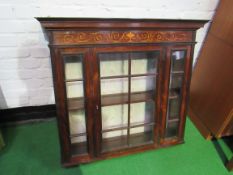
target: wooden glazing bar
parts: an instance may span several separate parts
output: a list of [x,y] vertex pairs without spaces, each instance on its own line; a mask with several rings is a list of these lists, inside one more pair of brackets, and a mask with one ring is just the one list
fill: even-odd
[[[102,133],[107,132],[109,132],[119,130],[127,129],[128,128],[128,124],[127,126],[115,127],[103,130]],[[152,126],[156,124],[153,122],[149,122],[151,123],[143,123],[137,124],[130,126],[130,128],[134,128],[142,126]]]
[[71,138],[83,136],[84,136],[88,133],[79,133],[77,134],[71,134],[70,137]]
[[128,121],[127,136],[127,145],[129,145],[130,133],[130,116],[131,104],[130,106],[131,102],[131,76],[130,78],[131,74],[131,54],[129,54],[128,65],[128,76],[129,74],[128,81]]
[[121,75],[111,76],[101,77],[101,79],[108,79],[123,78],[128,78],[129,76],[132,77],[136,77],[151,76],[155,76],[158,74],[156,73],[146,73],[144,74],[137,74],[125,75]]
[[175,119],[168,119],[168,123],[177,122],[181,119],[178,118],[173,118]]
[[171,74],[184,74],[184,71],[172,71]]
[[79,81],[83,81],[83,79],[68,79],[64,81],[67,82],[72,82]]

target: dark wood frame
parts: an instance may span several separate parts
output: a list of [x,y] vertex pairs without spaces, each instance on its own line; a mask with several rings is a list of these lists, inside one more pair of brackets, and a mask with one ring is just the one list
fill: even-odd
[[[142,46],[135,45],[131,46],[123,46],[125,47],[119,46],[112,46],[101,48],[94,48],[93,54],[94,52],[95,63],[97,63],[96,68],[97,66],[99,70],[99,60],[97,60],[98,59],[96,56],[99,52],[104,53],[108,53],[115,52],[115,51],[119,53],[123,52],[138,51],[138,52],[143,51],[160,51],[160,57],[158,61],[160,61],[158,63],[160,64],[162,56],[163,50],[161,46]],[[97,144],[96,142],[97,148],[97,155],[100,156],[101,148],[100,149],[101,141],[101,132],[102,124],[101,115],[101,110],[99,110],[98,109],[97,120],[97,125],[98,127],[96,131],[96,138],[99,138]],[[160,89],[156,88],[156,97],[153,99],[157,99],[155,101],[156,106],[159,106],[158,101],[160,98],[159,94],[160,96],[159,90]],[[96,92],[99,92],[94,96],[98,96],[100,93],[100,77],[98,73],[97,75],[98,79],[98,83],[97,87]],[[128,93],[128,115],[129,119],[130,117],[129,111],[130,112],[131,94]],[[154,123],[154,140],[159,139],[155,137],[158,136],[158,133],[156,133],[156,126]],[[98,101],[96,105],[100,107],[98,108],[100,109],[101,103],[101,98],[99,95],[98,100]],[[155,73],[154,76],[156,76],[156,84],[159,84],[159,78],[156,74],[158,73]],[[131,70],[129,69],[128,79],[130,80],[129,76],[130,77],[132,77],[131,72]],[[131,58],[128,58],[129,62],[128,61],[129,67],[130,68],[131,66]],[[112,155],[112,153],[104,153],[103,156],[105,155],[108,156]],[[130,89],[130,81],[127,83],[129,83],[128,92],[132,91]],[[155,147],[156,147],[158,143],[155,141],[153,145]],[[156,116],[159,116],[159,110],[156,111]],[[129,123],[128,124],[127,131],[130,128]],[[129,150],[127,149],[126,149],[122,152],[126,152]],[[158,71],[160,71],[160,69],[158,66]],[[155,124],[156,122],[156,117],[155,119]],[[97,74],[99,71],[98,69]],[[129,137],[129,135],[126,136]]]
[[[205,139],[209,140],[219,139],[225,137],[231,138],[233,135],[233,85],[232,80],[233,68],[232,70],[233,61],[232,57],[233,53],[233,12],[232,14],[233,6],[233,1],[229,0],[222,1],[219,1],[217,8],[204,43],[198,57],[198,59],[193,72],[193,77],[191,82],[190,91],[189,116],[192,121]],[[229,170],[233,170],[233,157],[226,166]]]
[[[188,95],[191,75],[192,65],[192,59],[191,50],[193,49],[193,45],[181,45],[179,46],[171,46],[167,47],[166,63],[165,78],[166,76],[165,81],[163,89],[163,93],[165,94],[163,97],[163,104],[167,107],[164,107],[161,113],[162,119],[161,127],[162,125],[163,129],[161,133],[161,141],[160,141],[162,145],[168,145],[172,143],[176,144],[177,143],[182,143],[183,141],[184,136],[184,132],[186,117],[186,113],[187,107],[186,105],[188,101]],[[174,51],[185,51],[186,53],[185,64],[184,75],[182,85],[181,103],[180,112],[180,119],[179,123],[178,136],[177,138],[167,139],[165,137],[165,128],[167,117],[166,119],[167,114],[167,110],[169,94],[169,82],[171,74],[170,70],[171,68],[171,53]]]
[[[197,63],[193,72],[193,78],[191,84],[191,95],[189,107],[189,114],[190,118],[199,130],[205,139],[219,138],[226,136],[233,136],[233,98],[232,69],[233,59],[229,59],[233,53],[233,27],[232,23],[233,16],[232,12],[233,8],[233,1],[229,0],[225,0],[223,1],[219,1],[217,8],[207,35],[198,59]],[[221,67],[221,71],[214,71],[220,69]],[[211,87],[214,83],[214,88]]]
[[[176,144],[183,143],[186,110],[191,72],[193,51],[195,42],[195,31],[208,21],[198,20],[157,20],[135,19],[90,19],[54,18],[37,18],[46,30],[49,38],[52,64],[57,111],[57,116],[60,140],[61,147],[62,163],[65,166],[69,166],[117,156],[129,154],[146,150],[158,148]],[[129,51],[156,51],[159,47],[160,53],[160,58],[158,64],[158,76],[156,76],[156,95],[154,100],[156,105],[156,115],[154,127],[154,144],[124,149],[117,151],[101,153],[101,121],[100,100],[101,100],[100,91],[99,63],[96,54],[101,51],[102,52],[116,51],[120,52]],[[74,54],[82,52],[85,56],[84,60],[85,80],[85,102],[88,149],[88,155],[72,156],[71,142],[69,138],[69,127],[66,91],[64,84],[64,68],[62,60],[62,54]],[[182,88],[182,97],[179,128],[177,137],[170,139],[165,139],[165,134],[166,116],[169,88],[171,57],[172,50],[186,50],[184,77]],[[130,78],[131,69],[126,77]],[[129,103],[132,97],[128,97]],[[77,100],[74,107],[78,104]],[[145,93],[144,98],[147,98]]]
[[226,167],[229,171],[233,171],[233,157],[227,162]]

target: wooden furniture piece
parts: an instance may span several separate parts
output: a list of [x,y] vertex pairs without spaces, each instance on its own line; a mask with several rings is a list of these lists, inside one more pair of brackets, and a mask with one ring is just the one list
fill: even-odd
[[233,156],[230,161],[229,159],[229,161],[226,165],[227,169],[230,171],[232,171],[233,169]]
[[147,150],[183,143],[186,108],[192,64],[192,58],[195,41],[195,32],[207,21],[175,20],[113,19],[78,19],[56,18],[37,18],[46,30],[49,39],[53,71],[58,123],[62,157],[62,165],[68,166]]
[[220,2],[205,42],[201,51],[193,73],[191,84],[189,114],[191,119],[205,138],[210,139],[213,137],[218,138],[225,136],[233,136],[233,12],[233,0],[225,0]]
[[229,0],[225,0],[220,3],[205,42],[201,51],[193,73],[191,84],[190,97],[190,116],[191,118],[200,130],[204,137],[211,139],[212,136],[219,138],[223,136],[228,136],[233,134],[233,63],[233,16],[232,12],[233,8],[233,1]]

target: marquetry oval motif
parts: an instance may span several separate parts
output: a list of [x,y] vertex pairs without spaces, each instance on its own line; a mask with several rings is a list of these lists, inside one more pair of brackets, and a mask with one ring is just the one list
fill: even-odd
[[100,44],[121,43],[146,43],[167,42],[192,42],[192,32],[190,31],[84,31],[77,31],[73,32],[73,31],[68,32],[55,31],[53,34],[54,43],[52,44],[59,44],[63,45],[72,44]]

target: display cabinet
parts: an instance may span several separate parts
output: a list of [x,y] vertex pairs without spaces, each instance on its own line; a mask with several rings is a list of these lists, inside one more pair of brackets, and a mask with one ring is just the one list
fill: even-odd
[[48,36],[52,63],[57,111],[57,116],[60,139],[62,159],[62,165],[68,166],[147,150],[183,143],[186,109],[189,87],[196,30],[202,26],[206,21],[176,20],[112,19],[85,19],[51,18],[37,18],[45,29]]

